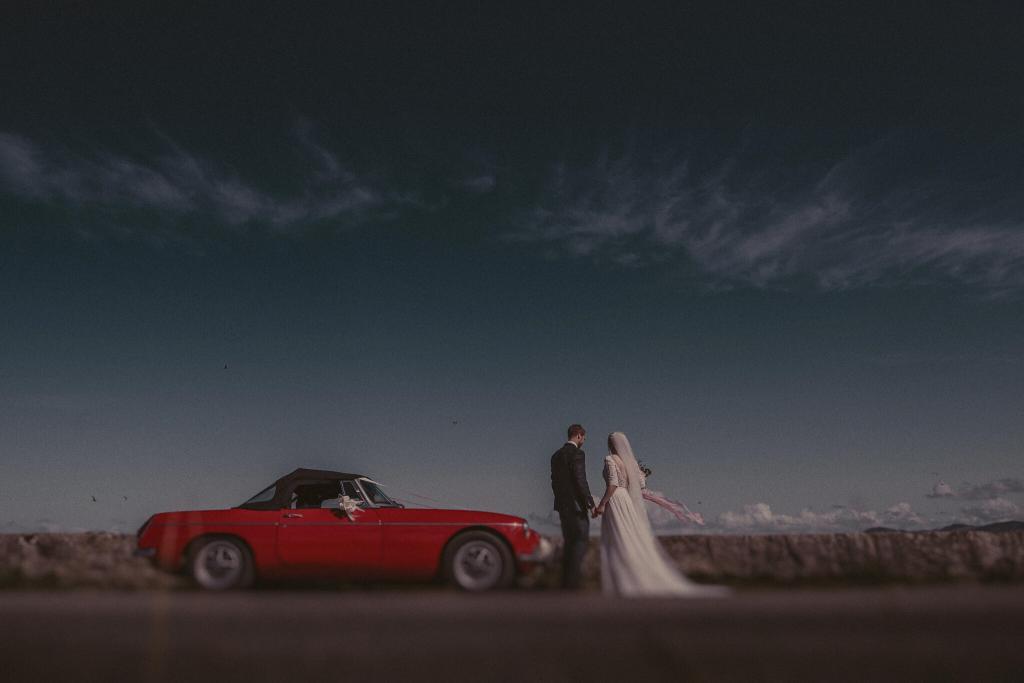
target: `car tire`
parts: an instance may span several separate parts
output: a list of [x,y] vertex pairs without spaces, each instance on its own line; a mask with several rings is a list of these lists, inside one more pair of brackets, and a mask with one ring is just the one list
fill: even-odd
[[235,538],[218,536],[201,539],[191,547],[188,554],[187,565],[189,573],[196,584],[205,590],[220,591],[241,589],[252,585],[254,577],[254,567],[251,554],[245,544]]
[[515,567],[512,554],[506,544],[492,533],[481,531],[469,531],[456,536],[445,549],[442,560],[445,581],[463,591],[474,592],[506,588],[512,583],[515,577]]

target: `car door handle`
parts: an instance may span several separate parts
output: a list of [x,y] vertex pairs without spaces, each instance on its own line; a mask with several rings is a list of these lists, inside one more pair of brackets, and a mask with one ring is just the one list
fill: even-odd
[[286,518],[303,518],[303,515],[299,513],[285,513],[283,516]]

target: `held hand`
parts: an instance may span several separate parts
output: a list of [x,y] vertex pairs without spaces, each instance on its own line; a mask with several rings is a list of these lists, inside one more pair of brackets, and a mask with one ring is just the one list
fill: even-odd
[[604,509],[604,505],[599,505],[592,509],[592,517],[596,519],[599,515],[603,514]]

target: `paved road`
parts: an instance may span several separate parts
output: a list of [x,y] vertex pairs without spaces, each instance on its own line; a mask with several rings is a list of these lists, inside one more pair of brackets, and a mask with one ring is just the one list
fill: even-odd
[[1024,587],[970,588],[808,590],[743,593],[725,600],[604,600],[595,594],[575,595],[539,592],[470,596],[440,591],[261,592],[212,596],[194,593],[0,593],[0,679],[7,681],[282,681],[299,682],[473,680],[477,681],[792,680],[853,681],[880,680],[1024,680]]

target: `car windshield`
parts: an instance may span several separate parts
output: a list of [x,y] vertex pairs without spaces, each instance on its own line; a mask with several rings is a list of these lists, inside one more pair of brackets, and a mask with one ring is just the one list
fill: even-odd
[[341,482],[343,495],[347,496],[351,499],[357,502],[359,507],[366,507],[367,505],[362,493],[356,485],[354,481],[345,480]]
[[366,479],[361,479],[360,484],[373,504],[379,506],[398,506],[398,504],[387,496],[376,483]]

